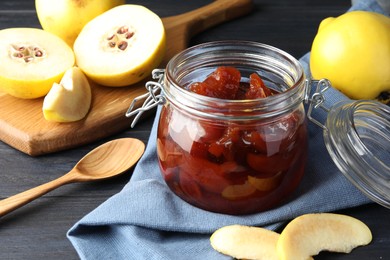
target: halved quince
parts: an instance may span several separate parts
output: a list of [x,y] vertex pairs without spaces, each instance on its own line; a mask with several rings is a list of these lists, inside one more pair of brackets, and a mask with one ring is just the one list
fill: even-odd
[[80,120],[86,116],[91,106],[91,89],[88,81],[86,77],[80,69],[76,67],[74,67],[67,70],[61,80],[60,84],[54,83],[51,89],[44,99],[43,106],[43,113],[46,120],[57,122],[71,122]]
[[0,30],[0,89],[13,96],[20,98],[29,99],[41,97],[47,94],[54,82],[59,82],[65,71],[74,65],[75,59],[72,49],[60,38],[50,33],[40,29],[30,28],[11,28]]
[[151,71],[159,65],[165,53],[165,31],[161,19],[154,13],[148,9],[142,6],[129,4],[115,7],[98,16],[85,25],[74,43],[74,50],[77,64],[89,78],[101,85],[119,87],[133,84],[141,80],[150,75]]

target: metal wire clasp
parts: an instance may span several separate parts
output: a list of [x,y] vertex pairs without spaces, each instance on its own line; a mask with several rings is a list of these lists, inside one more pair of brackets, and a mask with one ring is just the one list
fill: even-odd
[[[330,81],[326,79],[316,80],[310,79],[306,79],[305,86],[305,95],[304,99],[306,104],[310,104],[309,105],[307,113],[307,116],[309,120],[319,126],[324,130],[328,130],[326,126],[317,120],[313,117],[312,116],[313,110],[316,109],[320,108],[326,112],[329,112],[330,109],[324,106],[325,98],[326,97],[322,94],[325,92],[331,87],[331,85]],[[313,94],[311,96],[312,84],[316,84],[315,90]]]
[[[126,113],[126,117],[130,117],[136,115],[132,122],[131,127],[133,128],[143,113],[155,107],[160,104],[165,104],[165,99],[161,91],[163,82],[163,78],[165,71],[164,69],[154,69],[152,72],[152,78],[157,80],[157,82],[151,81],[146,82],[145,86],[148,92],[135,98],[130,105]],[[133,110],[135,106],[140,100],[144,100],[142,106],[134,110]]]

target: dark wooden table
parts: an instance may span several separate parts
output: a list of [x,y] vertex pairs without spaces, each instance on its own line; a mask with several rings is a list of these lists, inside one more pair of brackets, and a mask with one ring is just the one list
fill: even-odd
[[[120,177],[102,182],[70,185],[60,188],[0,219],[0,259],[77,259],[78,255],[66,237],[67,230],[76,222],[111,196],[120,191],[130,178],[131,173]],[[350,0],[255,0],[256,9],[252,14],[218,26],[198,35],[192,39],[191,45],[208,41],[230,39],[252,40],[273,45],[286,51],[298,58],[309,50],[319,23],[324,17],[340,15],[349,8]],[[137,124],[134,129],[129,129],[118,135],[79,148],[34,158],[24,154],[0,142],[0,200],[58,177],[72,168],[79,158],[98,145],[106,141],[120,137],[135,137],[147,142],[152,122],[151,117]],[[358,218],[366,223],[372,229],[373,241],[369,246],[358,248],[348,255],[322,252],[316,259],[390,259],[390,210],[375,204],[354,208],[341,211],[341,212]],[[32,0],[1,0],[0,5],[0,29],[12,27],[40,27]],[[131,1],[144,5],[163,17],[185,12],[206,4],[211,1],[199,0],[188,1],[160,0]],[[186,256],[187,260],[192,256]]]

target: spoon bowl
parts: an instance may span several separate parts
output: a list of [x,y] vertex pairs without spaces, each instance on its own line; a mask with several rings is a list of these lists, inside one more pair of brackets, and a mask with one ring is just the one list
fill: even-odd
[[22,206],[47,193],[63,185],[71,183],[80,182],[92,181],[105,179],[116,176],[123,173],[135,165],[144,152],[145,146],[140,140],[132,138],[121,138],[102,144],[87,154],[75,165],[73,169],[66,174],[56,179],[44,184],[7,198],[0,201],[0,217]]
[[105,143],[91,151],[82,158],[68,174],[72,174],[79,181],[88,181],[99,180],[109,178],[120,174],[132,167],[137,162],[144,152],[145,146],[140,140],[131,138],[121,138],[123,139],[118,139]]

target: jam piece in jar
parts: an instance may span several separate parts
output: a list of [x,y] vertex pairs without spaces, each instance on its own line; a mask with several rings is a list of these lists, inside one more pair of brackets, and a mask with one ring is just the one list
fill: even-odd
[[239,70],[233,67],[225,67],[221,66],[223,67],[219,67],[212,73],[202,82],[196,82],[192,84],[187,87],[188,90],[201,95],[223,99],[239,100],[244,99],[251,99],[264,98],[273,95],[272,90],[265,86],[264,82],[257,73],[252,73],[249,78],[249,86],[248,90],[243,93],[239,91],[246,88],[245,83],[241,83],[241,74]]
[[223,99],[235,99],[236,94],[240,85],[241,77],[240,72],[236,69],[232,67],[219,67],[202,82],[196,82],[190,85],[188,89],[191,91],[201,95]]
[[[179,197],[196,206],[211,211],[229,214],[246,214],[265,210],[278,204],[295,190],[303,175],[306,157],[307,134],[303,110],[298,109],[269,120],[247,123],[243,121],[236,122],[228,121],[217,122],[213,120],[189,116],[169,105],[164,106],[160,118],[157,144],[160,167],[167,184]],[[219,67],[203,81],[191,84],[187,89],[198,94],[216,98],[233,100],[266,98],[272,95],[278,95],[276,91],[269,89],[257,73],[250,74],[249,83],[242,83],[240,72],[234,67]]]
[[252,73],[250,76],[250,86],[248,90],[245,94],[246,99],[249,99],[264,98],[272,95],[272,91],[267,87],[265,85],[263,81],[257,73]]

